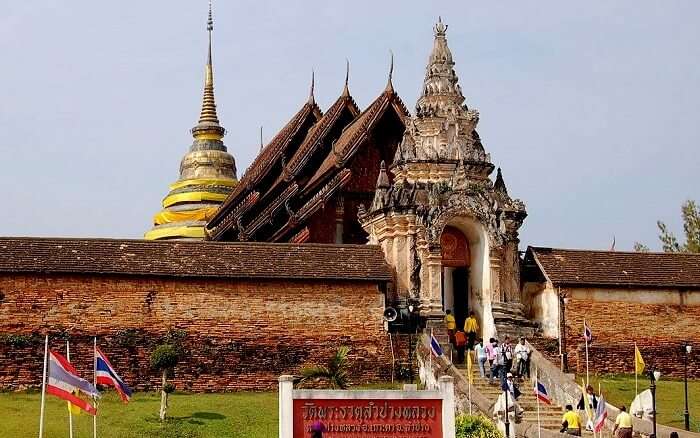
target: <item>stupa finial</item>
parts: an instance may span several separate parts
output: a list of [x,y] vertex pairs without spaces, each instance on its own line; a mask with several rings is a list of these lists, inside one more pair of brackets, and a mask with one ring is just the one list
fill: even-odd
[[213,23],[212,4],[210,0],[207,22],[208,40],[208,44],[207,61],[205,67],[205,80],[203,97],[199,120],[197,125],[192,130],[193,135],[197,138],[208,138],[221,139],[225,133],[224,128],[219,125],[214,94],[214,85],[212,55],[212,39]]

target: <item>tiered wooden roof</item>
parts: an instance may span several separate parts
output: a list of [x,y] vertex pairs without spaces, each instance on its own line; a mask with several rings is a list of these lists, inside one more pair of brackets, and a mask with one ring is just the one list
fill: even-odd
[[[371,195],[381,159],[391,159],[404,129],[404,118],[408,116],[408,111],[390,83],[384,91],[361,113],[345,84],[343,92],[323,115],[312,97],[272,141],[264,148],[207,226],[210,238],[214,240],[289,242],[311,242],[328,243],[328,239],[319,238],[318,228],[322,218],[313,219],[314,214],[336,199],[346,187],[352,187],[356,198]],[[376,163],[363,164],[362,172],[357,172],[358,163],[354,163],[361,151],[365,152],[364,161],[376,155]],[[360,180],[368,179],[371,194],[362,193]],[[387,129],[379,130],[380,121],[388,121]]]

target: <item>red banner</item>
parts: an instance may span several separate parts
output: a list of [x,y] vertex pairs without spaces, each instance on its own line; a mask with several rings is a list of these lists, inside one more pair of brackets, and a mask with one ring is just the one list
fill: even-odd
[[[416,438],[442,438],[442,400],[438,399],[293,399],[293,438],[313,438],[317,437],[330,438],[386,438],[398,436]],[[313,432],[322,430],[320,435]]]

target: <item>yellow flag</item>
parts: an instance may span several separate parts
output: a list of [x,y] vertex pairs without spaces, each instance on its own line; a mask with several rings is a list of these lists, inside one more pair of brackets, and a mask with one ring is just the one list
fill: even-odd
[[639,350],[636,344],[635,345],[635,374],[639,375],[642,374],[645,368],[645,363]]
[[470,384],[473,384],[473,367],[472,360],[471,351],[467,351],[467,371],[468,379]]
[[[67,402],[68,407],[68,411],[73,415],[80,415],[82,410],[77,406],[69,402]],[[78,391],[74,391],[73,394],[77,396],[78,396]]]

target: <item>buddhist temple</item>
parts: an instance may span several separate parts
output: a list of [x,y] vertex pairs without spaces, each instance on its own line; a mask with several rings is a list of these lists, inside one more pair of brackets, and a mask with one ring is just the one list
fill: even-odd
[[145,238],[150,240],[163,239],[202,240],[205,236],[204,225],[215,213],[220,205],[237,185],[235,160],[228,152],[222,140],[226,131],[220,124],[217,114],[214,92],[214,83],[212,59],[212,42],[213,18],[210,4],[207,26],[209,39],[207,60],[205,68],[205,78],[203,100],[198,124],[191,130],[194,140],[189,150],[181,160],[179,180],[169,186],[170,190],[162,202],[163,209],[154,216],[152,229],[145,234]]
[[509,196],[500,168],[494,184],[489,177],[495,168],[476,130],[479,119],[478,111],[467,106],[454,68],[455,64],[446,38],[447,26],[440,19],[434,28],[434,44],[428,60],[422,92],[416,104],[416,115],[406,119],[406,130],[389,166],[381,165],[372,202],[360,207],[359,215],[362,226],[369,236],[369,243],[382,245],[387,261],[396,270],[395,295],[387,299],[399,307],[413,304],[425,319],[441,323],[445,310],[452,309],[461,324],[469,309],[474,310],[482,324],[484,338],[496,334],[500,320],[519,318],[519,280],[518,231],[526,216],[525,206],[522,202]]
[[207,234],[211,240],[311,243],[366,243],[368,236],[357,221],[358,205],[371,203],[375,189],[374,185],[379,173],[379,163],[394,156],[404,130],[404,120],[409,114],[392,85],[393,60],[388,81],[384,89],[368,107],[361,111],[349,91],[349,66],[341,93],[335,101],[324,113],[315,102],[313,79],[309,98],[291,119],[263,149],[216,214],[207,225]]

